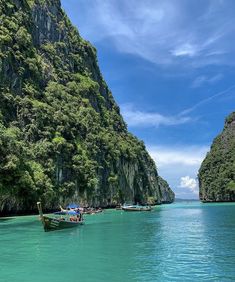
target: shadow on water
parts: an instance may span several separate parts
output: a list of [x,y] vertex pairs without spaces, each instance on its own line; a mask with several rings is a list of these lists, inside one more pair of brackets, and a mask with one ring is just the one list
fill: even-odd
[[9,232],[23,230],[27,230],[28,228],[30,229],[35,227],[38,225],[39,227],[41,223],[40,222],[38,218],[39,217],[33,217],[29,216],[31,217],[15,217],[9,218],[3,219],[5,220],[0,219],[0,234],[2,234],[4,232]]
[[0,223],[2,223],[15,219],[15,217],[11,217],[1,218],[0,216]]

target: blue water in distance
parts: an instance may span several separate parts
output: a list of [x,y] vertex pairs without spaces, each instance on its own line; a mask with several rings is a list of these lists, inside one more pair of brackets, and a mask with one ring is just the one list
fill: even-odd
[[184,202],[170,205],[157,206],[152,212],[127,212],[112,210],[106,210],[101,214],[86,216],[86,224],[75,229],[57,231],[45,233],[37,216],[17,217],[7,221],[0,221],[0,282],[75,282],[79,281],[88,282],[110,281],[114,282],[129,281],[235,281],[235,204],[202,204],[198,202]]

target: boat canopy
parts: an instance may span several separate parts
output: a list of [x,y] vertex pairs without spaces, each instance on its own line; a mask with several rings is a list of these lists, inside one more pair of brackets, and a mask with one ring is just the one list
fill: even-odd
[[73,211],[67,210],[69,211],[62,211],[54,212],[55,215],[78,215],[81,213],[79,212]]
[[69,209],[78,209],[80,206],[74,203],[69,204],[66,208]]

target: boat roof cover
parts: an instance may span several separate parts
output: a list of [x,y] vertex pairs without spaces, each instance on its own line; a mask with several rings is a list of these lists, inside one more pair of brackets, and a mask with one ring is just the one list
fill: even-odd
[[59,215],[79,215],[80,213],[75,211],[71,211],[69,210],[67,211],[62,211],[54,212],[54,214]]
[[69,209],[75,209],[80,207],[80,206],[74,203],[69,204],[66,208]]

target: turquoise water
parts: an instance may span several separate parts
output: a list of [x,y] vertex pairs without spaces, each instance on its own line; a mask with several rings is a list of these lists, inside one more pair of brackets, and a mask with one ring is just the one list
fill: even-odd
[[197,202],[186,202],[156,207],[153,212],[131,213],[113,210],[107,210],[101,214],[86,216],[86,225],[82,226],[77,229],[65,230],[45,233],[37,216],[18,217],[7,221],[0,221],[0,282],[7,282],[44,282],[90,281],[94,282],[105,281],[220,281],[235,281],[235,204],[201,204]]

